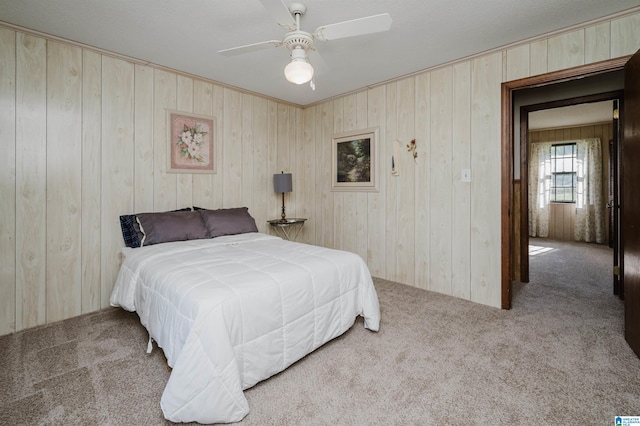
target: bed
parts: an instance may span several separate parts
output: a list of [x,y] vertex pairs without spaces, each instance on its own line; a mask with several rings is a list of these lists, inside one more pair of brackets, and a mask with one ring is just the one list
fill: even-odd
[[287,241],[277,237],[256,232],[244,232],[237,234],[169,242],[140,247],[123,249],[123,260],[111,298],[111,304],[136,313],[151,337],[163,351],[172,371],[159,403],[166,419],[176,422],[223,423],[240,421],[250,411],[243,391],[281,371],[330,340],[347,331],[354,323],[357,316],[363,316],[366,329],[378,331],[380,318],[379,303],[368,268],[362,259],[353,253]]

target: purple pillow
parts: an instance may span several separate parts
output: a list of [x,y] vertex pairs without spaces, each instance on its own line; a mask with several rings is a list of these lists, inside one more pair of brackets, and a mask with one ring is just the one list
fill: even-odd
[[254,218],[248,212],[248,207],[212,210],[197,210],[196,213],[200,214],[211,238],[227,235],[232,235],[253,232],[258,232]]
[[[122,233],[125,244],[126,247],[135,248],[140,247],[140,242],[143,236],[144,235],[140,232],[139,225],[136,219],[136,214],[132,214],[128,215],[122,215],[119,217],[121,226]],[[182,208],[184,209],[172,210],[175,211],[191,211],[191,208]]]
[[141,239],[141,246],[145,246],[167,242],[192,240],[197,239],[205,239],[209,238],[208,232],[198,212],[192,211],[184,211],[180,212],[148,213],[137,214],[137,219],[143,236]]

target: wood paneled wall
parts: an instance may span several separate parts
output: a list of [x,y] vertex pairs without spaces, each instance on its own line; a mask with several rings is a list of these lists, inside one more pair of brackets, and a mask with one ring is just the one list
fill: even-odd
[[[636,14],[610,20],[460,61],[303,110],[306,121],[323,130],[314,132],[310,142],[324,151],[317,179],[326,179],[330,164],[327,160],[330,131],[347,130],[379,126],[381,138],[382,181],[380,193],[357,196],[328,192],[328,182],[322,192],[316,194],[317,234],[325,233],[318,243],[356,251],[367,260],[373,275],[493,306],[500,307],[500,106],[500,86],[503,81],[513,80],[633,53],[640,47],[640,15]],[[393,177],[389,171],[393,140],[399,139],[403,146],[414,138],[417,142],[418,157],[415,162],[407,151],[401,158],[400,176]],[[357,232],[362,226],[368,230],[368,245],[364,247]],[[472,183],[462,183],[460,176],[464,168],[471,169]]]
[[[298,108],[226,88],[211,82],[105,55],[67,43],[50,40],[0,26],[0,138],[2,145],[0,191],[0,335],[94,311],[107,306],[120,263],[119,253],[123,245],[118,216],[127,213],[165,210],[194,205],[211,208],[247,205],[261,231],[268,232],[266,220],[279,215],[279,200],[272,187],[271,174],[294,167],[296,191],[287,201],[287,213],[312,216],[311,212],[297,209],[297,205],[306,206],[306,194],[313,191],[299,189],[304,168],[296,166],[301,162],[309,162],[313,155],[300,150],[296,142],[302,135],[302,111]],[[172,174],[166,172],[167,154],[166,108],[214,116],[216,120],[215,134],[217,174]],[[304,231],[300,240],[312,242],[313,233]]]
[[552,239],[564,241],[574,241],[575,229],[575,203],[552,203],[550,206],[549,231],[549,238]]
[[[632,14],[488,53],[302,109],[205,81],[0,26],[0,139],[4,153],[0,158],[0,335],[106,307],[120,262],[119,252],[123,244],[117,217],[122,214],[195,205],[212,208],[247,205],[262,231],[268,232],[265,221],[279,214],[279,199],[272,189],[272,174],[282,170],[294,173],[294,190],[286,199],[288,215],[309,218],[300,239],[305,242],[354,251],[366,259],[373,275],[493,306],[500,307],[500,83],[506,81],[633,53],[640,47],[640,14]],[[217,175],[167,174],[165,109],[175,109],[216,116]],[[331,193],[331,138],[334,133],[369,127],[380,127],[380,193]],[[405,142],[417,138],[418,159],[403,155],[399,177],[390,175],[390,160],[393,140]],[[472,182],[462,183],[459,176],[463,168],[471,169]]]

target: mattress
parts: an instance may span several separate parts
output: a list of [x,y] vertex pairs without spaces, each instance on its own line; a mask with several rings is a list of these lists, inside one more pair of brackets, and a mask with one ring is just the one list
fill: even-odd
[[353,253],[283,240],[277,237],[259,233],[248,233],[208,239],[174,242],[123,250],[124,259],[110,300],[111,305],[137,312],[150,337],[161,347],[172,370],[160,402],[165,418],[175,422],[221,423],[239,421],[249,413],[249,407],[242,391],[281,371],[330,340],[347,331],[354,323],[357,316],[363,316],[366,329],[378,331],[380,318],[379,303],[370,273],[362,258]]

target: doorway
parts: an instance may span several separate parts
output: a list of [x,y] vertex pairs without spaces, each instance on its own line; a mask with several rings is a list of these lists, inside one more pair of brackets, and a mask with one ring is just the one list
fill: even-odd
[[[569,240],[574,240],[574,229],[580,230],[577,240],[591,241],[604,243],[608,236],[609,227],[604,225],[608,218],[604,208],[608,198],[609,180],[612,179],[617,192],[617,167],[613,167],[614,176],[609,176],[609,141],[618,142],[619,124],[613,113],[622,102],[623,90],[608,92],[534,104],[521,106],[520,111],[520,179],[515,191],[519,190],[519,205],[514,205],[514,211],[519,214],[519,229],[513,230],[515,267],[513,278],[523,282],[529,282],[529,259],[527,255],[530,235]],[[601,203],[594,211],[586,208],[577,210],[581,213],[576,215],[576,202],[585,201],[583,196],[590,196],[591,200],[586,200],[585,204],[595,204],[596,194],[587,192],[576,200],[562,198],[557,200],[548,192],[543,208],[539,208],[541,203],[530,203],[535,194],[530,192],[530,171],[535,175],[537,170],[530,170],[529,161],[533,156],[538,156],[539,150],[530,151],[530,147],[541,147],[537,143],[550,142],[563,142],[580,140],[596,142],[595,137],[599,140],[598,148],[601,158],[595,166],[599,166],[602,170],[597,181],[600,187],[598,192]],[[618,246],[618,221],[615,221],[615,246],[610,269],[620,264]],[[566,128],[548,129],[559,123],[564,111]],[[615,86],[623,86],[623,77],[620,73],[619,80],[615,79],[609,84]],[[612,274],[614,294],[618,286],[617,277]],[[584,223],[589,218],[589,232],[583,227],[574,225]],[[618,206],[617,201],[611,204],[617,218]],[[536,127],[540,130],[546,126],[546,131],[534,132]],[[595,88],[603,81],[593,81]],[[536,145],[528,144],[531,136]],[[614,165],[618,164],[616,151]],[[530,213],[532,209],[536,212],[530,218]],[[547,158],[547,162],[553,162],[552,158]],[[528,228],[534,223],[533,229]],[[575,157],[575,145],[573,153]]]
[[[613,223],[613,212],[618,213],[617,202],[610,201],[611,192],[618,188],[617,152],[612,149],[618,143],[619,123],[616,114],[624,94],[620,91],[588,98],[583,97],[563,100],[567,106],[553,107],[553,102],[521,107],[521,124],[525,138],[520,142],[528,148],[520,150],[528,155],[527,170],[521,170],[521,175],[526,173],[528,186],[524,188],[520,210],[528,213],[523,221],[521,234],[524,241],[521,245],[528,255],[526,261],[529,274],[525,282],[539,282],[540,267],[545,270],[554,263],[540,262],[541,253],[547,261],[561,254],[575,260],[579,258],[573,253],[583,251],[605,257],[597,262],[603,270],[598,270],[599,282],[603,291],[611,290],[611,279],[601,278],[608,276],[614,278],[613,291],[616,295],[617,276],[611,274],[612,266],[620,264],[610,239],[618,243],[617,221]],[[585,265],[574,262],[565,262],[558,273],[566,277],[555,284],[560,285],[583,273]],[[518,266],[523,262],[515,262],[515,281],[523,281]],[[558,244],[563,250],[553,250],[553,254],[547,252],[548,248]],[[521,189],[516,185],[515,194]],[[611,97],[615,99],[596,100]]]
[[[522,93],[526,90],[539,89],[553,89],[555,84],[572,82],[615,72],[621,72],[630,57],[623,57],[533,77],[502,83],[502,160],[501,173],[502,177],[501,216],[501,232],[502,236],[501,251],[502,268],[501,272],[502,292],[502,309],[511,309],[511,285],[514,275],[514,249],[515,245],[514,210],[520,208],[521,202],[517,205],[513,205],[514,195],[514,170],[520,170],[523,164],[514,160],[514,152],[520,148],[520,144],[514,144],[514,134],[520,135],[523,130],[520,125],[519,108],[516,108],[515,95]],[[521,252],[520,259],[525,259]],[[524,156],[518,153],[519,159]],[[528,275],[528,261],[527,266],[526,274]]]

